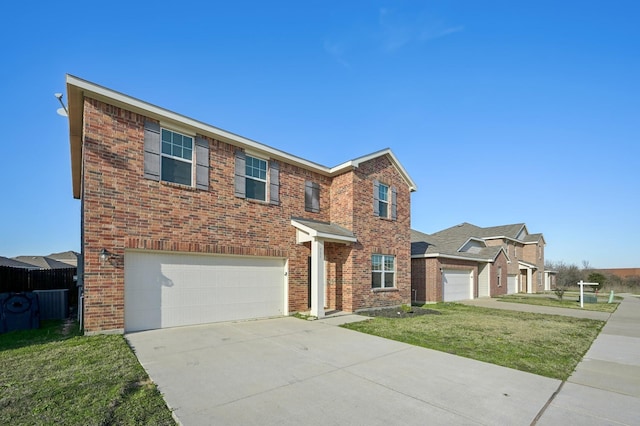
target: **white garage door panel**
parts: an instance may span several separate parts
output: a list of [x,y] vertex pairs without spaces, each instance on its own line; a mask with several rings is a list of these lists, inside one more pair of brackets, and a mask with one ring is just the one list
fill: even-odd
[[125,329],[131,331],[215,322],[283,315],[285,300],[284,259],[212,256],[137,252],[127,252],[125,256]]
[[471,272],[467,270],[443,270],[443,291],[444,301],[455,301],[472,299],[473,297],[471,290],[472,289]]
[[517,276],[515,275],[509,275],[507,281],[507,288],[508,286],[507,293],[509,294],[513,294],[517,293]]

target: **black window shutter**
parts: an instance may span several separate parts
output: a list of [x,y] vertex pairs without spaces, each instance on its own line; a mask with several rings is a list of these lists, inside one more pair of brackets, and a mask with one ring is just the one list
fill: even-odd
[[374,180],[373,191],[373,207],[375,217],[380,215],[379,206],[379,186],[380,184],[378,180]]
[[238,149],[235,153],[235,196],[243,198],[247,197],[246,196],[246,182],[245,171],[246,157],[244,151]]
[[397,220],[397,190],[395,186],[392,186],[391,189],[392,196],[391,213],[391,219],[393,220]]
[[279,189],[280,185],[279,180],[279,165],[276,161],[272,160],[269,165],[270,178],[269,182],[270,188],[269,193],[270,203],[275,205],[279,205]]
[[208,190],[209,182],[209,142],[204,138],[197,136],[195,140],[196,156],[196,188],[204,190]]
[[154,122],[146,121],[144,127],[144,178],[160,181],[160,124]]
[[311,181],[305,181],[305,210],[310,212],[317,213],[320,211],[319,196],[320,198],[320,189],[319,184]]

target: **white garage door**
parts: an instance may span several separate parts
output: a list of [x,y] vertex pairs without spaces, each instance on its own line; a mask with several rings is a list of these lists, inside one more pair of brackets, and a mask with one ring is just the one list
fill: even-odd
[[472,271],[466,270],[443,270],[443,288],[444,302],[473,299],[472,284]]
[[508,294],[513,294],[517,293],[517,276],[515,275],[509,275],[508,278],[507,282],[508,286],[507,291]]
[[225,321],[285,315],[285,259],[241,257],[165,253],[131,252],[127,251],[125,255],[125,331],[144,330]]

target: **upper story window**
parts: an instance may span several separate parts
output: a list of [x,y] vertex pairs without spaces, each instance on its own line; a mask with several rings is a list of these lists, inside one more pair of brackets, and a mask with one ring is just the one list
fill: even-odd
[[379,184],[379,216],[386,218],[389,216],[389,210],[388,201],[389,195],[389,187],[383,184]]
[[247,155],[246,158],[245,168],[246,184],[246,197],[262,201],[266,201],[267,169],[267,163],[265,160]]
[[161,127],[159,123],[147,120],[144,124],[144,177],[151,180],[175,183],[203,190],[207,190],[209,186],[209,142],[206,138],[199,136],[193,137]]
[[374,200],[374,214],[379,217],[385,218],[389,218],[393,220],[397,220],[397,191],[395,187],[380,183],[379,181],[375,180],[374,183],[374,191],[373,196]]
[[316,213],[320,212],[320,188],[319,184],[311,181],[305,181],[305,211]]
[[372,288],[391,288],[395,287],[395,256],[375,254],[372,257]]
[[193,138],[173,131],[162,128],[161,131],[162,149],[161,154],[161,180],[191,186],[192,184],[193,146]]
[[279,190],[280,186],[279,175],[279,163],[273,160],[269,161],[246,153],[239,148],[235,153],[235,194],[237,197],[267,202],[274,205],[279,205]]

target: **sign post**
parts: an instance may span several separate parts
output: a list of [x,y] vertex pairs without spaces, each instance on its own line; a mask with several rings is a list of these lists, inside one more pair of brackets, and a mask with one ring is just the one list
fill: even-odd
[[581,308],[584,308],[584,285],[593,286],[599,286],[599,283],[587,283],[582,281],[584,280],[581,280],[578,284],[580,287],[580,304]]

